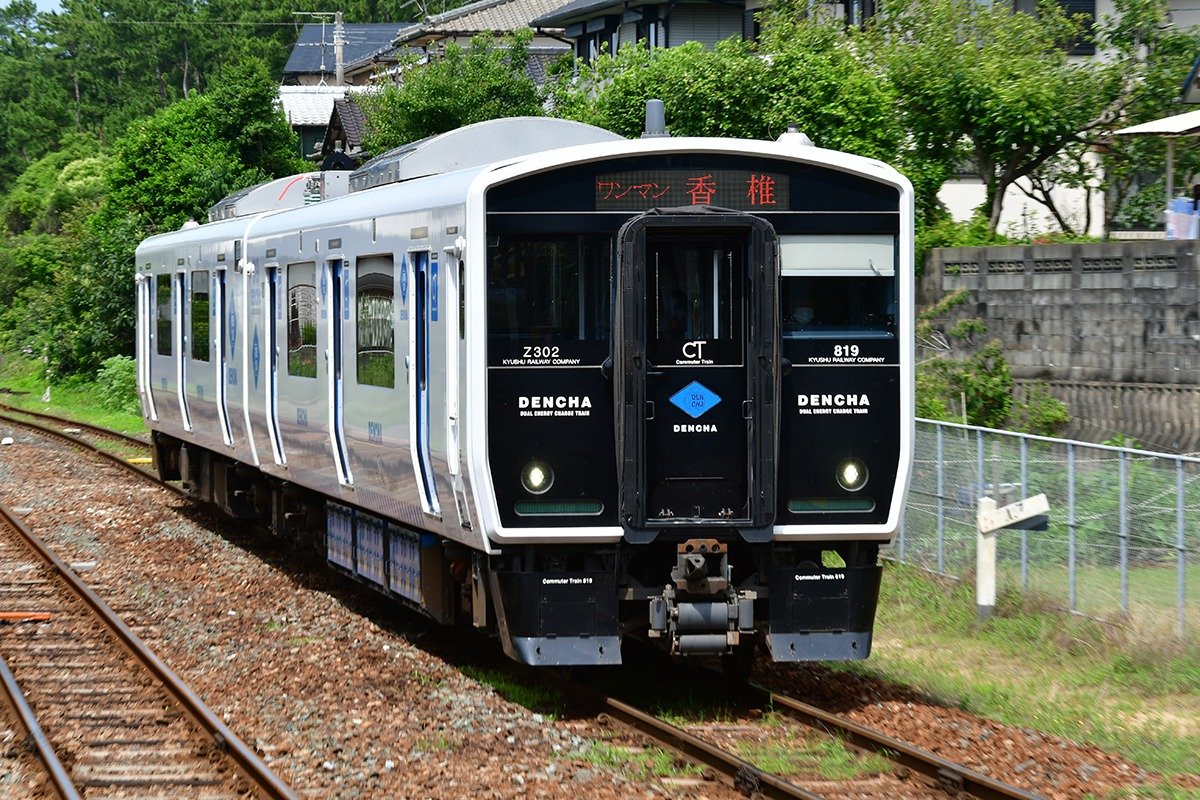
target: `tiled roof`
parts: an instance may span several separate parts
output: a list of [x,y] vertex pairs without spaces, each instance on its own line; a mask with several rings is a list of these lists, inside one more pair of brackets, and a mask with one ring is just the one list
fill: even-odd
[[545,86],[547,78],[547,67],[565,54],[573,52],[569,46],[565,45],[560,48],[536,47],[529,47],[529,56],[526,66],[526,72],[536,85]]
[[[334,26],[330,24],[309,23],[305,24],[284,68],[284,75],[313,74],[326,73],[332,77],[336,68],[334,49]],[[389,45],[399,30],[413,24],[406,22],[374,23],[344,24],[343,29],[346,40],[343,53],[343,62],[348,64],[364,58],[382,47]]]
[[366,118],[364,112],[351,98],[335,100],[334,104],[345,136],[344,146],[347,152],[353,152],[361,149],[366,130]]
[[413,42],[427,36],[467,35],[487,31],[505,33],[531,27],[532,20],[560,7],[560,0],[480,0],[460,8],[431,17],[425,21],[401,29],[394,40],[398,44]]
[[326,126],[331,116],[335,100],[343,99],[348,92],[362,91],[361,87],[341,86],[280,86],[278,98],[290,126]]
[[574,0],[564,5],[560,4],[549,12],[542,15],[533,20],[533,25],[562,27],[567,23],[582,18],[594,16],[597,11],[611,7],[619,11],[625,5],[619,0]]

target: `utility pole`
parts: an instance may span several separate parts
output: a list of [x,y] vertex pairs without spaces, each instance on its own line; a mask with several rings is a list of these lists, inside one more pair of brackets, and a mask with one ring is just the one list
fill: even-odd
[[335,85],[340,87],[344,85],[344,49],[345,41],[343,19],[343,12],[337,11],[335,15],[334,43],[335,59]]
[[[322,49],[322,57],[321,70],[323,74],[325,68],[324,59],[324,50],[326,43],[324,36],[324,26],[331,15],[334,20],[334,30],[333,39],[335,63],[335,86],[344,86],[344,46],[346,41],[343,12],[338,11],[333,13],[325,12],[293,12],[293,16],[302,16],[320,19],[322,26],[322,40],[319,45]],[[320,84],[324,84],[323,77]]]

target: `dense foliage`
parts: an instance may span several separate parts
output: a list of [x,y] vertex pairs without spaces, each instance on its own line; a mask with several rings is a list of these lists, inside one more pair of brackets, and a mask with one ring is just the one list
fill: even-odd
[[250,58],[223,68],[208,92],[194,94],[136,123],[102,156],[96,139],[81,134],[67,140],[65,147],[38,160],[18,179],[2,205],[8,236],[0,241],[0,291],[8,300],[0,316],[0,347],[46,358],[50,375],[90,373],[111,356],[131,353],[134,319],[131,292],[134,248],[146,235],[175,228],[188,219],[203,219],[208,208],[227,193],[275,176],[300,171],[305,166],[291,155],[297,150],[292,131],[274,105],[275,85],[263,62]]
[[466,48],[449,43],[443,56],[425,65],[412,58],[402,65],[405,75],[402,85],[389,84],[377,91],[363,96],[359,101],[370,120],[369,132],[364,144],[367,151],[378,154],[397,146],[473,123],[500,117],[543,115],[542,91],[526,71],[532,32],[527,30],[498,42],[490,35],[475,36]]
[[[821,145],[897,164],[916,187],[919,248],[1004,241],[997,227],[1006,188],[1018,181],[1070,235],[1087,227],[1057,210],[1052,191],[1066,185],[1107,193],[1106,223],[1144,221],[1161,207],[1163,145],[1157,140],[1108,137],[1110,130],[1167,114],[1200,43],[1200,35],[1169,26],[1164,0],[1114,0],[1116,14],[1087,29],[1047,1],[1034,16],[968,0],[888,0],[861,30],[813,12],[800,0],[778,0],[759,15],[763,35],[755,43],[733,38],[710,49],[693,43],[666,50],[629,46],[587,64],[565,60],[544,89],[529,78],[529,33],[502,42],[486,35],[429,61],[404,63],[401,82],[367,97],[370,151],[377,152],[472,122],[502,116],[554,114],[637,136],[647,97],[663,98],[669,127],[676,134],[774,138],[793,122]],[[144,235],[175,228],[230,191],[301,168],[291,133],[273,105],[279,71],[305,18],[275,0],[169,0],[63,0],[60,13],[38,14],[32,0],[11,0],[0,8],[0,312],[0,347],[45,357],[54,373],[92,372],[108,357],[131,352],[132,306],[129,300],[133,248]],[[955,343],[922,371],[922,414],[1050,430],[1062,411],[1036,394],[1015,400],[1001,349],[968,324],[937,334]],[[459,0],[411,4],[405,0],[315,0],[309,11],[341,9],[351,22],[395,20],[437,11]],[[972,171],[986,184],[989,198],[972,222],[953,223],[937,196],[944,181]],[[1104,58],[1068,59],[1068,47],[1092,37]],[[1200,150],[1183,148],[1176,183],[1200,167]]]

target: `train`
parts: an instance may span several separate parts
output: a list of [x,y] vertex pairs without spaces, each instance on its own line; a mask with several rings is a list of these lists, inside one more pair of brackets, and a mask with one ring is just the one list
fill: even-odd
[[561,118],[508,118],[473,124],[384,153],[353,171],[318,170],[234,192],[210,209],[209,220],[148,238],[136,248],[138,392],[160,478],[179,481],[189,496],[291,541],[312,543],[331,567],[444,624],[473,625],[499,638],[507,656],[530,665],[615,665],[627,637],[649,640],[680,656],[719,656],[733,663],[762,648],[776,661],[860,659],[870,651],[882,572],[878,551],[898,530],[908,488],[913,446],[913,191],[904,176],[881,161],[817,147],[792,125],[775,140],[669,136],[658,113],[638,140]]

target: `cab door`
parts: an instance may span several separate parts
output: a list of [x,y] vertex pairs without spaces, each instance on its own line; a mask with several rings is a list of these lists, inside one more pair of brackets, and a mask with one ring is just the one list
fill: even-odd
[[666,530],[729,530],[753,541],[769,538],[773,517],[778,414],[777,246],[771,225],[747,214],[699,211],[692,213],[649,213],[632,219],[620,232],[614,356],[618,454],[621,465],[621,518],[629,541],[648,542]]

